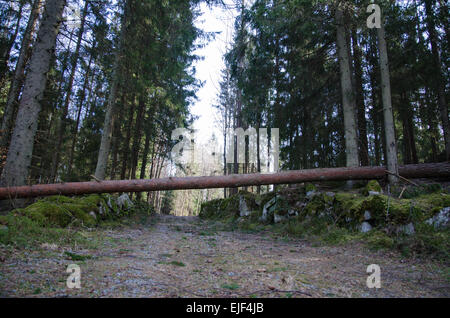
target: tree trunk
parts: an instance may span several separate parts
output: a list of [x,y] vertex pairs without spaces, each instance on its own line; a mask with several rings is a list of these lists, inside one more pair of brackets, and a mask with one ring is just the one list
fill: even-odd
[[404,164],[418,164],[417,152],[415,142],[414,129],[413,114],[408,97],[406,92],[401,92],[401,105],[399,106],[399,110],[400,118],[402,123],[403,137],[403,144]]
[[137,114],[136,118],[132,149],[131,160],[131,178],[136,180],[136,171],[138,163],[139,154],[139,150],[141,142],[142,136],[142,124],[145,120],[144,116],[145,108],[145,99],[142,95],[139,99],[139,105]]
[[84,81],[80,96],[79,95],[79,100],[77,112],[77,117],[72,139],[72,144],[70,150],[69,157],[68,170],[68,174],[70,175],[72,171],[73,160],[74,156],[75,146],[77,141],[78,131],[80,123],[81,118],[81,114],[86,94],[86,91],[89,84],[89,78],[91,69],[91,65],[93,57],[91,53],[89,60],[87,68],[85,72]]
[[[126,122],[128,123],[127,127],[126,136],[123,144],[122,155],[123,155],[122,162],[121,179],[129,179],[129,176],[127,176],[127,169],[130,165],[129,166],[130,160],[130,154],[131,132],[131,128],[132,128],[135,110],[135,97],[134,95],[131,99],[132,101],[130,106],[128,118]],[[130,171],[129,168],[128,171]]]
[[432,0],[425,0],[425,6],[427,18],[427,24],[428,28],[429,38],[431,44],[433,60],[434,73],[435,75],[433,78],[435,79],[434,86],[438,96],[438,101],[444,135],[446,156],[446,160],[450,160],[450,128],[449,119],[448,106],[446,102],[446,96],[445,87],[446,85],[444,75],[443,77],[441,58],[439,52],[438,41],[438,37],[434,20],[434,15],[432,9]]
[[362,71],[362,53],[358,43],[356,27],[354,24],[352,31],[353,54],[354,58],[354,75],[355,83],[356,101],[359,142],[359,157],[361,165],[365,166],[369,165],[368,145],[367,130],[366,114],[364,96],[363,86]]
[[[114,113],[114,121],[113,130],[111,156],[112,156],[112,160],[110,172],[110,179],[113,180],[116,178],[117,172],[119,150],[120,148],[122,136],[121,135],[121,124],[123,121],[123,107],[120,107],[118,112]],[[125,95],[122,91],[121,95],[121,105],[125,105]],[[118,120],[115,119],[117,115]]]
[[123,43],[125,39],[125,34],[127,15],[128,1],[126,1],[124,5],[124,13],[122,19],[122,23],[119,41],[115,54],[115,59],[113,69],[111,88],[109,94],[102,135],[96,167],[95,176],[97,179],[102,180],[105,178],[108,159],[110,150],[113,126],[114,124],[114,116],[116,100],[117,88],[119,80],[119,70]]
[[140,173],[140,179],[144,179],[145,178],[147,162],[148,160],[148,155],[150,148],[150,139],[151,137],[148,131],[146,131],[145,136],[145,141],[143,153],[142,157],[142,161]]
[[[5,199],[9,197],[34,197],[54,195],[76,195],[96,193],[135,192],[199,189],[249,186],[254,185],[285,184],[293,184],[307,182],[383,179],[387,174],[386,167],[352,167],[286,171],[268,174],[245,174],[221,176],[181,177],[159,178],[139,180],[117,180],[63,183],[48,185],[41,184],[37,185],[6,188],[0,188],[0,199]],[[398,171],[402,177],[413,179],[418,178],[433,178],[450,179],[450,162],[401,166]],[[165,164],[163,159],[157,174],[158,178]]]
[[24,1],[19,1],[19,7],[16,25],[13,33],[11,37],[7,40],[7,44],[5,48],[4,52],[2,52],[2,56],[0,58],[0,82],[1,84],[6,77],[8,72],[8,62],[10,57],[11,51],[15,42],[19,31],[21,19],[22,19],[22,12],[24,4]]
[[33,5],[24,35],[22,41],[19,56],[16,65],[8,96],[1,128],[2,135],[0,139],[0,147],[8,147],[10,132],[12,125],[13,114],[16,112],[20,90],[22,86],[24,78],[25,67],[30,55],[30,46],[32,42],[39,14],[41,0],[35,0]]
[[355,109],[355,101],[351,77],[351,70],[348,51],[348,47],[346,39],[346,28],[344,22],[344,13],[342,8],[338,7],[336,10],[337,36],[337,48],[340,67],[341,85],[343,105],[345,135],[346,157],[346,163],[347,167],[356,167],[359,165],[357,135]]
[[[393,113],[391,96],[390,75],[387,48],[385,37],[384,25],[381,23],[381,27],[377,29],[379,47],[381,79],[382,95],[382,99],[384,119],[385,143],[387,167],[389,171],[398,175],[398,169],[397,148],[395,134],[395,130]],[[390,174],[389,177],[389,182],[393,184],[399,181],[395,175]]]
[[57,131],[57,139],[56,148],[54,149],[54,153],[52,165],[52,169],[51,178],[54,179],[57,174],[60,158],[61,148],[65,131],[70,101],[71,101],[72,89],[78,63],[80,49],[81,47],[81,43],[84,32],[85,22],[88,9],[89,1],[85,0],[85,4],[82,15],[80,27],[78,31],[77,37],[77,41],[75,51],[73,57],[72,55],[71,71],[68,84],[66,89],[66,93],[65,100],[62,113],[60,118],[58,122]]
[[65,6],[65,0],[47,0],[44,13],[30,61],[30,68],[27,75],[15,125],[5,167],[2,172],[0,185],[5,186],[25,185],[32,156],[34,139],[36,132],[38,119],[41,108],[41,99],[46,85],[47,75],[50,65],[50,59],[55,48],[56,40],[62,18],[62,14]]

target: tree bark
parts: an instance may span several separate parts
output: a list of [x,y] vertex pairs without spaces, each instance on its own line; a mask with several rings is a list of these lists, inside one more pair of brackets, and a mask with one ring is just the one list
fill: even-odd
[[4,79],[5,79],[8,72],[8,63],[10,56],[12,48],[16,40],[19,31],[21,19],[22,19],[22,12],[24,4],[24,1],[19,1],[19,9],[17,15],[18,13],[15,29],[11,37],[12,38],[7,39],[7,44],[5,48],[4,52],[2,52],[2,56],[0,58],[0,83],[2,83]]
[[144,116],[145,110],[145,97],[140,95],[139,101],[139,105],[137,114],[136,119],[134,132],[132,149],[131,160],[131,178],[136,180],[136,171],[138,163],[139,153],[139,149],[141,144],[142,134],[142,124],[145,120]]
[[404,164],[418,164],[417,152],[415,142],[414,129],[413,114],[408,97],[406,92],[401,92],[401,105],[399,106],[399,110],[400,118],[402,123],[403,137],[403,160]]
[[[390,75],[386,41],[385,36],[384,25],[381,23],[381,27],[377,29],[379,47],[380,59],[381,82],[382,90],[382,102],[383,106],[384,122],[386,158],[388,170],[393,173],[398,174],[398,168],[397,147],[395,135],[395,130],[391,96]],[[389,182],[394,184],[399,181],[396,176],[391,174],[389,177]]]
[[18,104],[18,98],[24,79],[25,67],[30,55],[30,46],[32,42],[40,10],[40,6],[41,0],[35,0],[33,5],[24,35],[22,40],[21,47],[14,74],[8,94],[4,115],[2,121],[1,131],[2,133],[0,140],[0,147],[7,147],[9,142],[10,132],[12,125],[12,120]]
[[129,111],[127,122],[128,123],[127,128],[126,135],[125,139],[123,143],[122,156],[122,162],[121,179],[129,179],[129,173],[127,176],[127,170],[132,171],[130,169],[126,169],[130,167],[130,152],[131,134],[131,130],[133,122],[135,110],[135,97],[134,95],[131,99],[132,101],[130,106]]
[[111,144],[112,133],[114,122],[113,118],[114,118],[116,100],[117,88],[119,80],[119,70],[123,43],[125,39],[125,31],[126,27],[128,2],[127,0],[124,5],[124,13],[122,19],[122,23],[118,46],[115,52],[115,59],[113,69],[111,88],[109,94],[102,135],[96,167],[95,176],[97,179],[102,180],[105,178],[108,160]]
[[[269,174],[245,174],[221,176],[186,177],[175,177],[138,180],[118,180],[64,183],[47,185],[43,184],[39,185],[15,187],[6,187],[0,188],[0,199],[5,199],[11,197],[34,197],[54,195],[76,195],[96,193],[135,192],[177,190],[237,187],[256,185],[283,184],[293,184],[307,182],[383,179],[388,174],[385,167],[352,167],[286,171]],[[439,178],[446,179],[450,178],[450,162],[413,165],[400,166],[399,173],[402,177],[411,179],[420,178]],[[163,169],[158,168],[157,178]],[[160,167],[164,166],[164,159]]]
[[70,150],[69,157],[68,170],[68,174],[70,175],[72,171],[73,160],[74,156],[75,147],[77,139],[79,126],[80,125],[81,115],[82,109],[86,94],[86,91],[89,84],[89,78],[91,69],[91,65],[93,57],[91,53],[88,64],[84,78],[83,86],[79,98],[76,123],[74,129],[72,140],[72,144]]
[[41,109],[41,100],[46,84],[47,77],[46,75],[49,70],[51,56],[55,48],[56,40],[62,18],[62,14],[65,6],[65,0],[47,0],[44,13],[30,61],[30,68],[26,78],[24,88],[12,137],[11,144],[9,148],[6,164],[2,172],[0,184],[3,186],[14,186],[26,184],[26,181],[32,156],[34,139],[36,132],[39,113]]
[[83,34],[84,34],[85,22],[89,5],[89,1],[85,0],[85,5],[82,14],[80,26],[77,36],[77,41],[75,50],[74,54],[71,58],[72,60],[71,67],[71,71],[67,87],[66,92],[65,100],[62,113],[60,118],[58,122],[57,131],[57,141],[52,162],[52,169],[51,178],[53,179],[56,177],[59,165],[60,159],[61,148],[65,131],[70,101],[71,101],[72,89],[78,63],[79,56]]
[[446,98],[445,85],[446,87],[445,79],[443,75],[441,59],[439,52],[438,41],[438,37],[435,24],[433,11],[432,10],[432,0],[425,0],[425,6],[427,18],[427,24],[428,28],[429,38],[431,45],[433,61],[434,72],[435,76],[433,78],[435,79],[434,86],[438,96],[438,102],[444,134],[446,156],[446,160],[450,160],[450,128],[448,106],[446,102]]
[[367,131],[366,112],[364,96],[362,73],[362,52],[359,46],[357,36],[356,25],[354,25],[352,31],[353,54],[354,60],[354,73],[356,98],[357,118],[359,141],[359,157],[361,165],[365,166],[369,165],[368,144]]
[[357,135],[355,110],[356,108],[353,87],[351,77],[351,70],[349,58],[348,46],[346,38],[346,29],[344,21],[344,12],[342,7],[338,6],[336,9],[337,37],[337,47],[339,63],[340,67],[341,85],[343,105],[345,135],[346,157],[346,167],[356,167],[359,165]]

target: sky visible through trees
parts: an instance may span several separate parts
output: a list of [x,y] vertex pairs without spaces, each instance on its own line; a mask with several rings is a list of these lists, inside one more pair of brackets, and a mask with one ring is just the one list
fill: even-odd
[[[386,166],[391,171],[390,182],[395,183],[398,165],[446,161],[450,159],[450,130],[448,114],[449,27],[448,2],[437,0],[380,1],[232,0],[223,1],[177,0],[78,1],[68,0],[0,0],[0,48],[1,186],[88,180],[158,178],[171,175],[261,173],[266,153],[261,144],[259,128],[269,128],[268,140],[272,140],[270,128],[279,128],[280,169],[287,170],[325,167]],[[178,140],[172,138],[172,131],[178,127],[197,130],[196,158],[214,156],[217,160],[182,166],[173,161],[171,150]],[[226,133],[237,128],[255,128],[258,135],[256,146],[245,140],[244,161],[237,164],[239,139]],[[161,208],[175,198],[169,193],[152,193],[141,197]],[[368,18],[378,12],[379,27],[369,27]],[[192,205],[211,197],[202,192]],[[249,151],[252,147],[258,150],[254,161]],[[232,194],[237,189],[229,189],[224,195]]]

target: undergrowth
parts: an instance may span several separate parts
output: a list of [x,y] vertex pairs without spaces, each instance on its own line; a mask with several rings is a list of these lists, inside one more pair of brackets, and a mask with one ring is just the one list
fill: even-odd
[[[380,186],[375,182],[370,182],[357,193],[346,191],[335,192],[331,194],[318,192],[311,197],[307,197],[305,193],[316,190],[307,185],[299,189],[280,189],[273,193],[261,196],[253,195],[254,202],[268,201],[275,196],[284,202],[275,204],[274,211],[279,215],[287,215],[287,212],[295,209],[296,214],[274,225],[273,216],[271,220],[262,221],[263,203],[251,212],[250,216],[240,217],[238,204],[239,198],[244,192],[226,199],[207,202],[203,205],[200,214],[201,218],[216,221],[215,228],[231,231],[238,230],[246,232],[260,232],[271,235],[280,239],[305,239],[316,245],[337,245],[352,242],[361,242],[373,250],[386,249],[399,250],[404,257],[430,257],[446,263],[450,262],[450,231],[449,227],[438,229],[424,222],[445,207],[450,206],[450,195],[438,185],[434,184],[418,187],[396,188],[392,189],[391,196],[384,195]],[[359,229],[359,225],[364,221],[364,213],[370,210],[372,230],[363,234]],[[409,223],[414,223],[414,233],[407,235],[398,228]],[[246,201],[250,200],[252,196],[246,192]],[[373,195],[368,195],[371,190]],[[397,198],[402,194],[402,199]],[[217,225],[219,221],[222,225]]]
[[[85,217],[96,204],[86,205],[88,209],[82,209],[77,211],[78,214],[72,213],[67,213],[67,219],[63,218],[65,222],[60,221],[60,215],[61,211],[66,212],[66,206],[71,205],[81,206],[90,200],[86,197],[78,198],[61,197],[55,198],[45,198],[24,209],[11,211],[9,214],[0,216],[0,245],[10,246],[17,248],[30,248],[39,246],[45,243],[61,246],[75,247],[80,246],[92,249],[95,249],[102,245],[103,239],[99,232],[95,231],[95,228],[115,228],[125,226],[142,225],[147,223],[153,213],[153,208],[145,202],[137,201],[133,202],[133,207],[129,207],[126,211],[118,213],[105,213],[102,217],[98,217],[96,221],[85,223],[82,218],[80,221],[77,216]],[[55,209],[55,206],[59,206],[59,210]],[[75,200],[77,204],[72,203]]]

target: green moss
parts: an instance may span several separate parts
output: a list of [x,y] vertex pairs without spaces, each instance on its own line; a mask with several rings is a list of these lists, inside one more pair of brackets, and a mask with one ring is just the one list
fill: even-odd
[[183,262],[177,261],[171,261],[169,264],[176,266],[182,267],[186,266]]
[[37,211],[30,211],[27,216],[32,220],[43,226],[47,223],[46,222],[47,219],[41,212]]
[[239,285],[235,283],[230,283],[232,284],[223,284],[221,287],[225,289],[234,290],[236,290],[240,288],[240,286]]
[[340,227],[332,226],[328,228],[328,229],[320,238],[322,241],[328,244],[335,245],[344,243],[352,240],[358,237],[358,235],[351,233],[348,229]]
[[336,193],[335,198],[333,204],[334,212],[339,218],[339,223],[343,225],[343,224],[348,223],[347,220],[350,220],[350,224],[354,225],[360,221],[361,217],[364,213],[362,206],[365,198],[355,194],[343,192],[338,192],[340,193]]
[[64,204],[60,204],[54,203],[50,201],[40,200],[29,206],[19,211],[16,210],[12,212],[22,214],[37,222],[42,225],[51,227],[54,226],[61,227],[65,227],[69,225],[73,219],[73,215],[71,214],[69,210],[64,207]]
[[57,203],[73,203],[74,199],[70,197],[58,195],[54,195],[56,196],[52,196],[46,197],[40,200],[43,201]]
[[325,195],[323,194],[317,194],[309,201],[307,203],[303,210],[304,211],[303,215],[308,215],[313,216],[317,215],[322,211],[324,211],[327,206],[327,201],[324,199]]
[[0,215],[0,224],[3,225],[7,225],[8,219],[9,218],[5,215]]
[[221,201],[219,208],[220,217],[224,217],[225,218],[231,216],[236,216],[236,218],[239,214],[239,195],[234,195]]
[[[200,210],[199,217],[206,219],[227,220],[234,219],[239,217],[239,206],[240,194],[237,194],[230,197],[223,199],[217,199],[210,201],[202,203]],[[248,208],[250,209],[256,205],[253,199],[253,204],[249,204]]]
[[[403,199],[382,194],[365,196],[360,193],[338,192],[333,195],[318,192],[308,200],[304,195],[305,188],[283,188],[276,193],[263,194],[260,198],[264,204],[259,205],[257,209],[253,210],[248,218],[239,218],[239,196],[235,196],[222,200],[216,200],[202,204],[202,212],[204,216],[209,215],[214,219],[224,221],[233,229],[237,228],[247,231],[269,230],[273,232],[275,236],[308,238],[319,244],[339,244],[363,238],[370,248],[397,248],[406,254],[413,253],[437,256],[448,259],[450,240],[449,230],[436,230],[423,222],[450,205],[450,195],[441,191],[419,195],[413,198]],[[262,206],[276,195],[277,201],[271,211],[281,215],[286,215],[290,209],[298,209],[299,214],[288,218],[286,222],[275,224],[266,224],[261,222]],[[370,212],[370,223],[374,229],[368,233],[360,233],[358,228],[365,219],[365,211]],[[412,222],[415,228],[415,234],[409,235],[398,233],[395,229]],[[379,190],[377,183],[372,182],[370,191]],[[298,208],[298,202],[305,203],[302,207]]]
[[271,200],[276,196],[276,193],[272,191],[273,192],[268,192],[260,195],[261,201],[261,205],[260,203],[261,208],[267,203]]
[[306,193],[313,191],[316,191],[316,187],[311,183],[307,183],[305,186],[305,189]]
[[399,197],[401,192],[402,194],[402,198],[406,199],[410,199],[429,194],[438,193],[442,193],[443,191],[442,187],[440,184],[436,183],[431,183],[433,184],[426,184],[418,186],[407,186],[405,189],[403,186],[399,186],[391,189],[393,196]]
[[257,222],[259,221],[261,216],[262,216],[262,211],[260,210],[253,210],[255,211],[251,211],[251,213],[248,219],[252,222]]
[[256,201],[257,201],[258,198],[259,202],[261,199],[256,197],[258,196],[250,192],[241,190],[240,192],[239,190],[238,196],[244,198],[245,201],[249,210],[254,210],[258,209],[259,206]]
[[44,242],[49,243],[55,243],[59,246],[63,245],[76,246],[88,246],[91,248],[95,248],[98,242],[94,240],[89,239],[88,236],[80,232],[66,231],[68,230],[57,228],[45,227],[26,216],[11,213],[3,218],[3,222],[7,224],[8,230],[6,231],[0,231],[0,244],[8,245],[12,245],[19,248],[37,246]]
[[394,246],[394,239],[390,237],[385,233],[380,231],[372,231],[366,235],[366,239],[365,240],[366,242],[369,246],[370,247],[374,249],[391,248]]
[[72,216],[77,220],[83,225],[88,227],[92,227],[96,225],[98,220],[88,213],[91,213],[86,211],[91,210],[84,205],[80,204],[65,204],[64,207],[71,212]]
[[89,255],[81,255],[67,251],[64,252],[64,253],[66,257],[70,260],[79,261],[84,261],[93,257]]
[[385,195],[375,195],[367,197],[363,197],[356,194],[341,192],[336,194],[334,204],[334,209],[336,214],[341,215],[341,220],[347,216],[357,223],[364,221],[364,215],[365,211],[369,211],[376,226],[385,226],[387,221],[394,224],[406,224],[411,221],[416,222],[422,222],[440,211],[443,207],[450,206],[450,195],[439,193],[424,195],[414,199],[398,199],[394,197],[389,197]]
[[201,205],[199,216],[200,218],[209,219],[216,218],[220,208],[220,206],[223,200],[221,199],[216,199],[207,202],[203,202]]
[[450,194],[444,193],[433,193],[431,194],[427,194],[421,195],[413,199],[411,199],[420,209],[425,211],[429,211],[427,216],[432,216],[440,212],[444,208],[450,206]]
[[401,251],[404,256],[421,255],[433,257],[438,259],[444,262],[448,262],[450,259],[450,229],[438,230],[432,226],[424,223],[416,224],[416,231],[414,235],[409,236],[403,235],[399,235],[395,237],[395,244],[397,249]]
[[283,195],[278,195],[276,198],[276,202],[274,207],[273,208],[274,213],[281,216],[287,215],[290,207],[290,205],[287,198]]
[[363,194],[367,196],[367,194],[368,196],[370,191],[373,192],[375,192],[382,193],[383,191],[378,181],[374,180],[370,180],[367,184],[362,191]]
[[[124,211],[119,209],[114,198],[109,195],[102,195],[94,194],[92,195],[77,197],[53,196],[45,198],[34,203],[25,208],[12,211],[13,215],[18,215],[25,216],[42,226],[53,227],[67,227],[67,225],[92,227],[103,221],[110,220],[114,220],[132,213],[134,211]],[[93,217],[92,211],[97,216]]]

